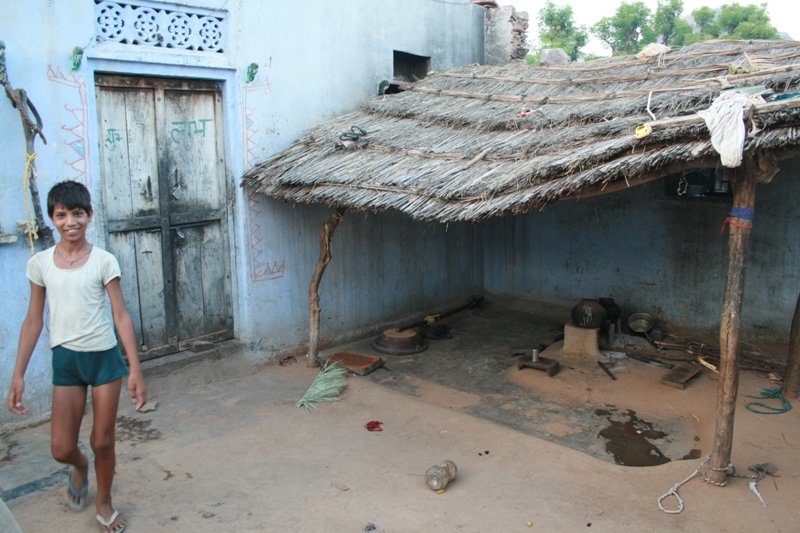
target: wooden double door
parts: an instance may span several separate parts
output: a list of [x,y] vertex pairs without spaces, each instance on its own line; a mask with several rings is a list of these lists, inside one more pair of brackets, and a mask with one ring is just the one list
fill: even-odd
[[122,288],[140,345],[140,358],[147,359],[187,349],[192,341],[232,339],[233,329],[226,175],[221,88],[217,82],[98,74],[95,79],[96,87],[102,185],[102,199],[95,199],[96,210],[102,208],[108,249],[118,258],[122,272]]

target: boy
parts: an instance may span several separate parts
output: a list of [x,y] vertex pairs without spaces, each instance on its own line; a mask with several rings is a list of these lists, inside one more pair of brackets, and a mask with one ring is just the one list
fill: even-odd
[[122,356],[107,312],[105,296],[110,300],[114,324],[127,355],[129,365],[128,388],[137,411],[146,403],[147,393],[142,374],[132,320],[126,308],[120,286],[120,267],[114,256],[90,244],[86,238],[86,230],[93,217],[90,193],[81,183],[65,180],[53,187],[48,194],[48,215],[61,237],[59,244],[37,254],[28,261],[27,270],[31,292],[28,312],[22,324],[16,363],[8,400],[9,410],[20,415],[28,413],[22,402],[24,375],[43,326],[43,314],[46,295],[50,318],[50,344],[52,349],[53,383],[51,424],[51,450],[55,460],[73,467],[68,481],[67,504],[75,511],[84,510],[88,501],[89,461],[78,447],[79,433],[87,398],[87,388],[91,386],[93,409],[93,426],[90,441],[95,457],[97,492],[95,502],[97,517],[105,532],[120,533],[126,526],[112,505],[111,492],[115,466],[115,425],[123,375],[128,374],[128,368]]

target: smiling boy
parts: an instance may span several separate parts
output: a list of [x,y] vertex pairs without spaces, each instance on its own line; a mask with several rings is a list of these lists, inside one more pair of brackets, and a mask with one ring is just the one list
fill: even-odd
[[[120,285],[120,267],[113,255],[90,244],[85,233],[93,217],[90,193],[81,183],[66,180],[53,187],[48,194],[48,214],[61,238],[58,244],[37,254],[28,261],[27,270],[31,293],[27,315],[22,324],[15,368],[8,398],[9,410],[20,415],[28,412],[22,401],[25,372],[43,327],[43,314],[46,301],[50,316],[49,333],[52,352],[53,382],[51,425],[51,450],[56,461],[73,466],[68,480],[67,503],[74,511],[84,510],[88,502],[89,462],[78,446],[79,432],[87,400],[87,389],[91,387],[93,411],[93,424],[90,442],[94,454],[97,489],[95,500],[98,521],[106,532],[120,533],[126,525],[112,505],[111,492],[115,466],[115,426],[123,376],[128,375],[128,389],[137,411],[147,402],[147,391],[142,375],[132,320],[126,308]],[[127,356],[127,365],[119,349],[114,326]],[[106,296],[112,307],[113,326],[108,318]]]

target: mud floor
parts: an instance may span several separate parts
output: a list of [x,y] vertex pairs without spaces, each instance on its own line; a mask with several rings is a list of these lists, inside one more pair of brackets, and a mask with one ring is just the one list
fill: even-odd
[[[681,514],[668,514],[658,509],[657,499],[696,470],[709,451],[714,433],[716,376],[706,371],[681,391],[660,384],[664,369],[628,360],[608,360],[618,380],[612,381],[591,358],[563,358],[558,375],[515,366],[520,352],[553,340],[562,330],[560,314],[522,314],[515,310],[488,307],[459,315],[449,322],[451,338],[430,341],[428,350],[411,356],[384,356],[386,365],[366,376],[349,376],[347,388],[336,402],[321,404],[312,414],[295,406],[318,373],[299,360],[269,366],[247,375],[215,379],[190,379],[188,366],[176,376],[151,380],[151,394],[160,404],[155,412],[134,413],[126,401],[120,411],[114,503],[129,522],[127,531],[360,532],[462,531],[466,532],[645,531],[799,531],[800,513],[796,496],[800,491],[800,409],[768,417],[745,409],[748,397],[773,384],[764,375],[742,371],[737,406],[732,461],[741,474],[757,463],[774,463],[781,477],[767,477],[756,486],[767,508],[749,488],[747,479],[730,477],[728,486],[720,489],[695,478],[679,488],[686,507]],[[0,493],[24,532],[97,531],[93,510],[73,514],[64,503],[66,470],[49,456],[49,428],[47,424],[0,436]],[[424,471],[446,458],[459,465],[456,478],[441,495],[426,488]],[[369,339],[325,351],[353,351],[376,355]],[[85,417],[81,441],[86,450],[92,416]],[[367,431],[368,424],[380,420],[383,432]],[[671,497],[663,504],[673,511],[679,502]]]

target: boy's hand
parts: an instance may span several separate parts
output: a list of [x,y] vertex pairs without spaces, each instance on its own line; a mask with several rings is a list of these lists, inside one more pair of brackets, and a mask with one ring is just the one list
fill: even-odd
[[12,381],[11,388],[8,397],[8,406],[11,411],[19,415],[27,414],[28,410],[22,403],[22,397],[24,389],[24,380],[21,378],[14,378]]
[[128,387],[132,401],[135,405],[135,410],[138,411],[144,406],[147,401],[147,388],[141,373],[131,373],[128,378]]

